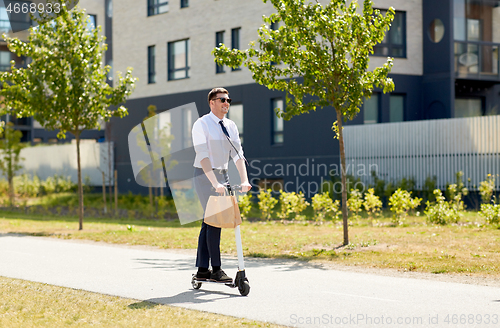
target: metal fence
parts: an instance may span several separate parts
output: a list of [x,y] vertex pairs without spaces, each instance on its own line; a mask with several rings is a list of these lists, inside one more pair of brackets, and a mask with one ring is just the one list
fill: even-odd
[[[496,175],[500,174],[500,116],[486,116],[482,117],[449,119],[367,125],[348,126],[344,128],[347,173],[359,178],[366,184],[374,183],[370,171],[375,171],[380,179],[393,182],[397,182],[404,178],[411,178],[415,179],[417,189],[422,189],[427,177],[437,177],[437,188],[444,189],[447,183],[456,183],[455,173],[462,170],[464,174],[464,182],[470,190],[477,190],[480,182],[484,180],[488,174]],[[496,182],[496,189],[500,190],[500,179],[497,175]]]

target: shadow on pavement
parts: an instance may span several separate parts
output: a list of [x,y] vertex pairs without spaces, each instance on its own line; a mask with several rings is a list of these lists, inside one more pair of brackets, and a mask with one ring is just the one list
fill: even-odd
[[0,237],[21,237],[32,236],[31,234],[25,233],[8,232],[4,233],[5,232],[0,232]]
[[[308,269],[315,268],[313,269],[328,270],[325,266],[319,263],[312,263],[304,261],[287,259],[252,258],[245,258],[245,268],[248,269],[264,267],[274,267],[274,271],[295,271],[307,268]],[[179,270],[195,271],[196,270],[194,258],[181,259],[141,258],[132,259],[143,266],[135,268],[137,269],[157,269],[166,271]],[[229,270],[237,266],[237,258],[226,258],[222,257],[222,267]]]
[[167,297],[154,298],[146,300],[142,302],[136,303],[129,305],[129,308],[143,308],[152,307],[151,303],[161,304],[168,305],[173,304],[190,303],[195,304],[208,303],[224,299],[238,297],[243,297],[238,294],[237,288],[235,294],[228,293],[219,291],[199,290],[190,290],[173,296]]

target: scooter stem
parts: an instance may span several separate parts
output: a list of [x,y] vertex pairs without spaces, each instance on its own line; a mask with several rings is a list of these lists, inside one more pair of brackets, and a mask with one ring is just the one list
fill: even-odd
[[235,234],[236,244],[238,260],[238,269],[239,271],[243,271],[245,270],[244,266],[244,262],[243,255],[241,238],[240,229],[240,225],[239,225],[234,228]]

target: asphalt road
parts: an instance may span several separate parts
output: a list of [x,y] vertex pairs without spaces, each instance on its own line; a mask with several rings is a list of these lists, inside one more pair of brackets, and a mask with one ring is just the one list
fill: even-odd
[[[192,252],[180,252],[94,243],[86,243],[45,238],[0,234],[0,276],[17,278],[141,300],[292,326],[303,327],[500,327],[500,288],[428,280],[395,277],[327,269],[322,266],[287,260],[247,259],[245,263],[251,290],[247,297],[240,296],[238,290],[221,285],[204,284],[200,290],[193,290],[190,281],[194,268],[195,257]],[[223,257],[223,270],[234,278],[237,267],[237,259]]]

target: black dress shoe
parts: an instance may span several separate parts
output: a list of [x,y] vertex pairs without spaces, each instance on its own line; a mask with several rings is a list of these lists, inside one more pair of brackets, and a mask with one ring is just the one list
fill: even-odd
[[225,274],[225,273],[222,269],[212,273],[210,277],[210,281],[217,282],[232,282],[232,278],[231,278]]
[[207,271],[202,272],[198,271],[195,275],[194,278],[197,280],[202,281],[206,281],[210,279],[212,274],[211,270],[209,270]]

